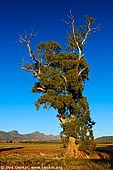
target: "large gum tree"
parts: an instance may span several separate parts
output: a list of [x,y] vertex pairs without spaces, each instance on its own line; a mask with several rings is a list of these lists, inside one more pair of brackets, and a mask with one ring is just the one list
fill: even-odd
[[68,17],[68,22],[66,22],[71,28],[70,32],[67,37],[68,43],[66,50],[61,49],[61,45],[56,42],[52,41],[45,42],[41,42],[36,46],[36,50],[34,53],[31,49],[31,41],[34,36],[33,32],[29,36],[26,34],[20,35],[19,41],[27,46],[28,50],[29,57],[31,58],[31,63],[22,63],[22,69],[28,72],[32,72],[36,80],[35,84],[32,88],[32,92],[36,93],[40,93],[39,97],[35,103],[36,108],[39,109],[41,104],[46,108],[54,108],[57,112],[57,117],[60,121],[61,126],[63,130],[62,129],[61,135],[62,139],[66,138],[67,144],[65,155],[67,157],[87,157],[93,151],[94,147],[94,140],[92,127],[95,123],[92,120],[90,116],[89,105],[87,99],[83,94],[85,86],[85,82],[90,79],[88,76],[90,69],[85,59],[85,56],[83,52],[85,44],[89,34],[94,33],[98,28],[91,27],[94,22],[94,18],[85,16],[86,23],[84,27],[78,27],[76,26],[74,17],[70,11],[70,15]]

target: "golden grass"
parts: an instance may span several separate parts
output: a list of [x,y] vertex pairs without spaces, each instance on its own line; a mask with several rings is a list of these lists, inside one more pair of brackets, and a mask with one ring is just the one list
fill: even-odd
[[[2,168],[2,166],[7,169],[11,167],[11,165],[13,169],[25,169],[25,167],[29,169],[29,170],[35,168],[33,169],[38,170],[39,167],[40,169],[40,170],[44,169],[53,170],[79,170],[109,170],[113,169],[112,158],[113,158],[112,147],[111,145],[97,145],[97,152],[102,156],[103,154],[103,157],[99,157],[102,159],[65,159],[64,157],[64,153],[65,149],[64,149],[62,144],[60,143],[29,143],[0,143],[0,168]],[[110,159],[107,159],[107,157],[104,158],[105,154],[110,155]]]

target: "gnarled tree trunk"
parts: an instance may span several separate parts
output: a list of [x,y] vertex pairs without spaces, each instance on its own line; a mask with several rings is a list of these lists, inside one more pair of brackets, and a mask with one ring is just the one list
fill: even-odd
[[69,137],[69,140],[67,144],[65,155],[66,158],[87,158],[86,152],[85,154],[83,151],[79,151],[78,146],[75,142],[77,140],[73,137]]

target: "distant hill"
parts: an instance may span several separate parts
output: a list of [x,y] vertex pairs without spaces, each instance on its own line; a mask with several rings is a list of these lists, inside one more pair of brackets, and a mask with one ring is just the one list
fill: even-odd
[[103,137],[99,137],[95,139],[95,142],[99,144],[113,144],[113,136],[101,136]]
[[26,134],[20,134],[18,131],[14,130],[9,132],[0,131],[0,140],[8,140],[6,141],[13,140],[22,140],[20,141],[25,140],[30,140],[45,141],[55,141],[60,140],[60,136],[48,135],[43,134],[45,133],[41,133],[38,131],[32,133]]

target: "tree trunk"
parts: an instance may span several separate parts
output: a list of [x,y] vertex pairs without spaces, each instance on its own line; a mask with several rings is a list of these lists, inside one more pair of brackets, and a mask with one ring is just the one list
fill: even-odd
[[69,140],[66,148],[65,157],[68,158],[87,158],[87,156],[83,151],[79,151],[78,146],[75,142],[77,140],[73,137],[69,137]]

